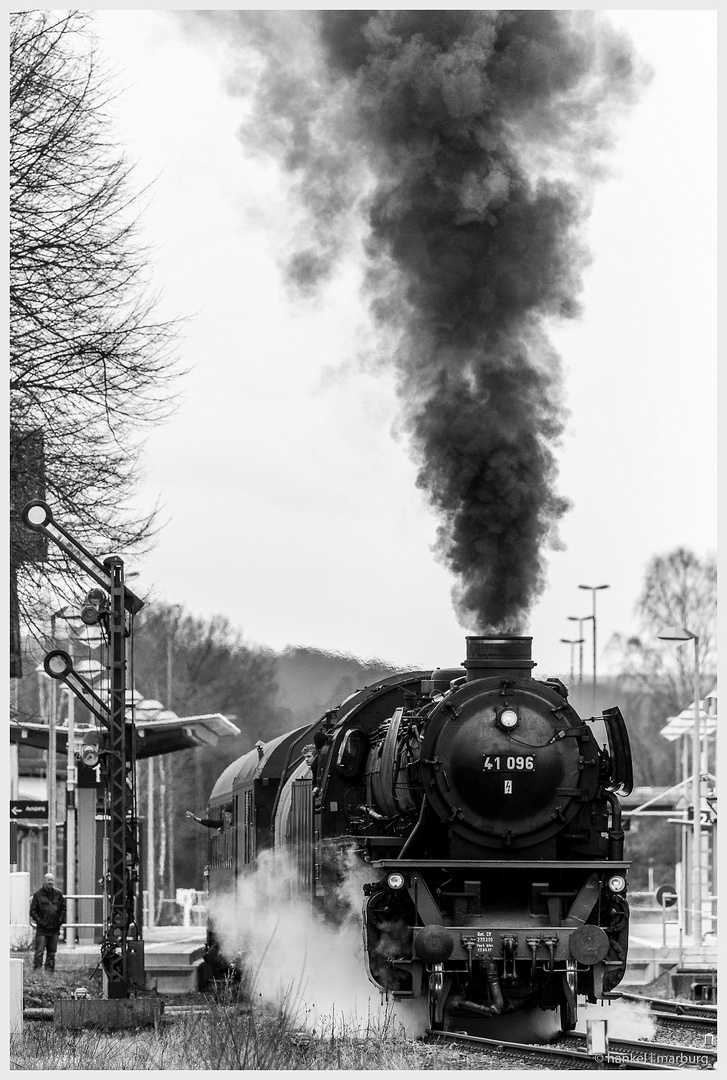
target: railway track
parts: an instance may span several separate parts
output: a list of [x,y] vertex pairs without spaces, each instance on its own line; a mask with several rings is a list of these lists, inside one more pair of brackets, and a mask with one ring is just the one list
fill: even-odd
[[475,1052],[479,1049],[487,1051],[491,1062],[488,1067],[497,1067],[497,1061],[507,1062],[507,1067],[536,1068],[551,1063],[561,1069],[628,1069],[662,1071],[675,1071],[685,1069],[713,1069],[716,1064],[716,1051],[712,1050],[611,1038],[606,1054],[591,1056],[586,1051],[586,1036],[573,1031],[551,1044],[520,1043],[472,1036],[461,1033],[428,1030],[427,1035],[432,1038],[450,1041],[469,1047]]
[[622,993],[614,996],[623,1000],[647,1004],[653,1016],[660,1018],[667,1018],[697,1024],[704,1023],[705,1026],[716,1025],[718,1007],[705,1004],[683,1001],[650,997],[643,995],[628,993]]
[[[631,1068],[650,1068],[657,1067],[702,1069],[715,1067],[717,1055],[716,1049],[705,1047],[695,1047],[678,1044],[648,1042],[615,1037],[611,1037],[606,1058],[609,1064]],[[571,1032],[566,1036],[562,1037],[562,1041],[571,1040],[583,1049],[588,1038],[580,1032]]]

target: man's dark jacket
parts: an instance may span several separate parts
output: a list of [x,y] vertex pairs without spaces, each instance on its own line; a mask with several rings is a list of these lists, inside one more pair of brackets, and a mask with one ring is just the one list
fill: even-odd
[[66,918],[66,900],[62,893],[54,888],[50,890],[43,886],[33,894],[30,907],[30,917],[35,923],[40,933],[51,934],[58,933]]

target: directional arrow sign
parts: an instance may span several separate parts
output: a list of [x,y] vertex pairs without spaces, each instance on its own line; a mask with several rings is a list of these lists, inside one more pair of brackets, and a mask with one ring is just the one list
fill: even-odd
[[30,820],[43,820],[48,818],[48,802],[35,800],[14,800],[10,802],[10,816],[11,820],[17,820],[21,819]]

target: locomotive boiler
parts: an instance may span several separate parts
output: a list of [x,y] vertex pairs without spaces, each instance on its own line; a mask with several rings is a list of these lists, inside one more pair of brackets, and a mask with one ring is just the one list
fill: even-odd
[[[295,868],[295,887],[326,919],[341,919],[340,881],[353,859],[368,871],[362,889],[364,961],[369,979],[388,997],[427,997],[431,1027],[439,1030],[468,1017],[491,1017],[523,1009],[559,1010],[564,1031],[575,1026],[579,995],[594,1003],[607,997],[624,976],[628,944],[627,863],[624,859],[619,794],[631,791],[632,773],[627,729],[618,707],[604,710],[602,716],[582,719],[568,702],[567,689],[558,678],[534,679],[530,637],[504,635],[467,637],[467,657],[461,667],[401,673],[360,690],[312,724],[262,744],[227,768],[210,794],[209,815],[222,826],[211,836],[209,891],[233,891],[242,876],[252,872],[262,849],[284,851]],[[318,754],[311,767],[301,751],[313,744]],[[209,942],[211,956],[216,947],[214,927]]]

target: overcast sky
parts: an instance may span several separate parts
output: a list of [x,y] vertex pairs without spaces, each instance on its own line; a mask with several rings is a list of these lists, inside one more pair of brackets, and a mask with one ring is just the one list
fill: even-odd
[[[364,372],[356,359],[366,319],[354,260],[312,304],[292,299],[283,286],[277,259],[285,244],[289,210],[276,168],[256,162],[237,136],[244,106],[223,88],[231,57],[222,44],[186,34],[173,12],[97,11],[100,43],[123,88],[115,107],[120,141],[137,165],[137,183],[156,181],[144,219],[145,237],[153,247],[153,283],[164,292],[162,314],[188,316],[181,341],[183,403],[173,419],[148,438],[144,506],[159,499],[165,524],[153,555],[134,561],[135,588],[204,616],[223,613],[252,640],[275,648],[296,643],[423,667],[461,662],[465,637],[451,606],[452,575],[431,554],[437,523],[418,488],[406,444],[392,435],[398,408],[391,376]],[[636,630],[633,611],[648,559],[683,544],[701,555],[716,550],[716,11],[637,11],[610,12],[654,70],[654,80],[624,121],[611,162],[613,177],[599,186],[585,237],[594,257],[585,277],[582,317],[551,332],[565,368],[566,436],[561,449],[558,491],[573,503],[559,530],[564,549],[548,553],[548,585],[529,622],[539,674],[568,673],[570,648],[559,640],[579,636],[567,616],[590,614],[591,598],[578,584],[611,586],[598,597],[599,671],[610,666],[604,647],[613,633]]]

